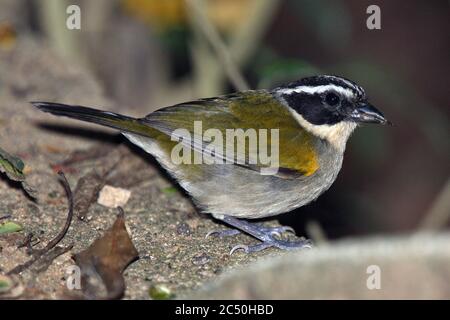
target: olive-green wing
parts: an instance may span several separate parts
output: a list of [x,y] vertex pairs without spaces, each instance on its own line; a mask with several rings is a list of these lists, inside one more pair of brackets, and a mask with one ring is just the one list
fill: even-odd
[[[271,94],[263,89],[256,91],[247,91],[239,93],[215,98],[198,100],[161,109],[144,117],[143,122],[173,138],[178,139],[188,147],[209,157],[229,163],[233,163],[254,170],[278,168],[277,175],[284,178],[293,178],[312,175],[318,168],[318,161],[314,146],[313,137],[301,127],[291,115],[286,107],[273,98]],[[240,129],[246,139],[239,139],[232,135],[237,132],[229,129]],[[248,143],[252,138],[254,143]]]

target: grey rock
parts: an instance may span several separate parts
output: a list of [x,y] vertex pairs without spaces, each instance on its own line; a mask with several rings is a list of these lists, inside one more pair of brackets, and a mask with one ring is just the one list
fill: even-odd
[[[450,299],[450,233],[443,234],[421,234],[417,235],[366,239],[367,240],[352,239],[306,251],[293,252],[274,258],[264,258],[253,264],[238,268],[221,276],[219,280],[205,286],[197,292],[184,297],[195,299]],[[374,279],[379,274],[379,283]]]

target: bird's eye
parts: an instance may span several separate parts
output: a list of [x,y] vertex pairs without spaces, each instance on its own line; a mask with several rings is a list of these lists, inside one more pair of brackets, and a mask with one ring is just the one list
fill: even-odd
[[326,103],[331,106],[333,106],[337,105],[340,101],[340,99],[338,95],[334,93],[328,93],[325,98]]

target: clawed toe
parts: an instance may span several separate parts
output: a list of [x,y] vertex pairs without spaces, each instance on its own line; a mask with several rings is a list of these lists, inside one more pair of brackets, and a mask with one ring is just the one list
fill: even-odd
[[235,229],[228,229],[226,230],[215,230],[211,231],[206,234],[205,238],[207,238],[211,236],[222,237],[233,236],[238,234],[241,233],[239,230]]
[[231,256],[235,251],[239,250],[243,250],[246,254],[260,251],[272,246],[271,244],[263,242],[259,244],[250,246],[248,245],[237,245],[235,246],[231,249],[230,254]]
[[312,241],[304,238],[300,238],[300,240],[296,241],[285,241],[276,239],[272,237],[261,243],[254,245],[248,246],[250,245],[237,245],[232,248],[230,252],[230,255],[239,250],[243,250],[246,253],[251,253],[260,251],[270,247],[275,247],[279,249],[286,250],[307,249],[311,249],[313,245]]
[[237,245],[235,246],[231,249],[229,254],[232,255],[235,251],[239,250],[243,250],[246,253],[248,253],[249,247],[248,245]]
[[285,250],[306,249],[310,249],[314,246],[311,240],[303,238],[298,239],[300,240],[294,241],[286,241],[275,239],[269,242],[274,246],[280,249]]
[[293,228],[288,226],[280,226],[278,227],[261,227],[261,230],[264,232],[269,234],[273,236],[281,237],[283,233],[287,232],[295,235],[295,232]]

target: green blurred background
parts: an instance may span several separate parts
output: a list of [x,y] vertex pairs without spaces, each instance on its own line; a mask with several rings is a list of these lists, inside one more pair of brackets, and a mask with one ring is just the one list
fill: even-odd
[[[449,92],[448,87],[449,57],[449,2],[417,0],[376,1],[381,10],[381,30],[369,30],[366,26],[367,8],[373,2],[362,0],[198,0],[198,6],[224,41],[230,56],[251,88],[269,88],[284,82],[315,74],[336,74],[352,79],[364,87],[371,100],[395,125],[391,127],[366,126],[358,130],[349,142],[342,171],[333,187],[315,202],[292,213],[280,217],[280,222],[294,226],[299,234],[317,232],[318,225],[328,238],[411,231],[426,228],[445,228],[449,226],[450,204]],[[37,0],[0,0],[0,46],[6,49],[21,37],[34,37],[56,51],[72,65],[78,65],[94,74],[111,100],[141,116],[161,107],[196,98],[216,95],[236,90],[224,69],[222,61],[210,44],[192,6],[181,0],[97,0],[93,1]],[[68,30],[64,27],[67,16],[66,9],[72,3],[81,7],[81,30]]]

